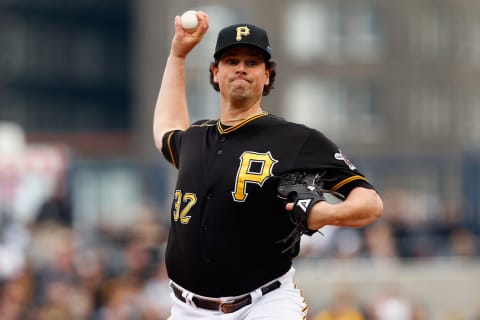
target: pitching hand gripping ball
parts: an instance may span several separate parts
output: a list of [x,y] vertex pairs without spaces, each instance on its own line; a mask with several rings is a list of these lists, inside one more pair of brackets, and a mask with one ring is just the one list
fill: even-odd
[[196,11],[190,10],[182,14],[181,19],[183,29],[188,32],[193,32],[191,31],[197,30],[196,29],[198,25],[198,20],[196,15]]

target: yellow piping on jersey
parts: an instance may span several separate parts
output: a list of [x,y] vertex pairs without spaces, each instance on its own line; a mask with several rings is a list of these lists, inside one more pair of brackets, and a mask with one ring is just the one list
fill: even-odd
[[230,128],[224,129],[222,128],[220,120],[217,121],[217,128],[220,133],[221,134],[225,134],[234,131],[242,126],[247,123],[252,121],[256,119],[264,116],[268,114],[268,113],[264,111],[263,113],[257,114],[246,119],[234,126],[228,127]]
[[361,180],[368,181],[365,177],[358,175],[354,175],[356,176],[352,176],[340,182],[331,189],[332,191],[336,191],[343,186],[352,181],[357,180]]
[[168,134],[167,145],[170,157],[172,161],[173,166],[176,168],[177,168],[177,165],[174,157],[172,148],[171,147],[171,139],[175,131],[171,131],[169,135]]

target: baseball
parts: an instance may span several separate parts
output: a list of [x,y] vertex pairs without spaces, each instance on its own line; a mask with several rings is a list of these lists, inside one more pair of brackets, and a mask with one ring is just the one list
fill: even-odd
[[183,29],[190,32],[195,30],[197,28],[198,24],[198,20],[196,15],[196,11],[190,10],[182,14],[181,19]]

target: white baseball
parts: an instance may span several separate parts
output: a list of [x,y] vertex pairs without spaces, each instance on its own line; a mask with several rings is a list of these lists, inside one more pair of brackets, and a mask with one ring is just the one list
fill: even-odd
[[185,12],[184,12],[181,17],[182,26],[184,30],[189,31],[193,31],[197,28],[198,24],[198,20],[196,15],[196,11],[190,10]]

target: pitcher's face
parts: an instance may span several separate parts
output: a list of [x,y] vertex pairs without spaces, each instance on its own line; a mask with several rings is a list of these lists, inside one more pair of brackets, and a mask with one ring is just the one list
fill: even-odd
[[221,94],[228,99],[236,100],[255,99],[261,99],[264,86],[269,84],[269,72],[266,68],[264,59],[257,49],[247,46],[240,46],[225,50],[221,57],[218,66],[213,68],[214,81],[218,83]]

